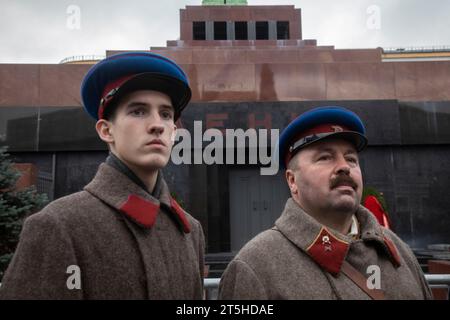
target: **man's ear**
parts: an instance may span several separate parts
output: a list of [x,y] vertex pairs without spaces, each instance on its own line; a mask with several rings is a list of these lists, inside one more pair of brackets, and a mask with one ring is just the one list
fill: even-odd
[[104,119],[99,119],[101,120],[98,120],[95,126],[97,132],[100,139],[107,143],[112,143],[114,142],[114,138],[112,132],[112,124],[111,122]]
[[298,188],[296,183],[296,179],[294,171],[290,169],[287,169],[285,173],[285,175],[291,194],[298,194]]
[[177,127],[174,123],[173,127],[173,131],[171,136],[171,140],[172,146],[173,146],[175,142],[175,138],[177,133]]

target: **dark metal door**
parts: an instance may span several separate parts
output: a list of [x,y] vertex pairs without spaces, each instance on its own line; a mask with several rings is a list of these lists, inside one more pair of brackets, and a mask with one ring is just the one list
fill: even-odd
[[238,251],[243,245],[259,233],[272,227],[275,221],[280,215],[289,196],[289,191],[284,176],[284,172],[280,172],[274,176],[261,176],[259,168],[254,169],[238,169],[229,171],[230,191],[230,214],[231,250],[234,252]]

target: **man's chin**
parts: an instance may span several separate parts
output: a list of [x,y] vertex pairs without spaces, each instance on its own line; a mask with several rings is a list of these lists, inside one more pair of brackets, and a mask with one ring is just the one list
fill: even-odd
[[334,210],[338,211],[339,212],[352,212],[356,211],[359,205],[359,204],[353,197],[347,196],[346,195],[345,199],[339,199],[333,206]]
[[158,170],[164,168],[168,163],[169,159],[161,155],[154,155],[147,159],[143,159],[140,163],[140,166],[144,169]]

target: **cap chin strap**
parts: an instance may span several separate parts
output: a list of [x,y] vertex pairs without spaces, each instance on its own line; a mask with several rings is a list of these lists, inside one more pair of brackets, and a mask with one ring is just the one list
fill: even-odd
[[105,86],[103,92],[102,98],[101,98],[98,110],[98,119],[102,119],[103,117],[104,111],[105,109],[122,85],[126,83],[126,82],[137,75],[133,74],[131,75],[126,75],[112,81]]
[[100,102],[100,106],[102,106],[112,98],[118,90],[120,88],[117,88],[119,87],[115,88],[110,91],[102,98]]
[[324,133],[318,133],[306,136],[302,138],[297,141],[289,148],[289,152],[291,153],[293,152],[300,147],[305,144],[322,138],[335,133],[335,132],[328,132]]
[[100,104],[98,110],[98,119],[102,119],[103,117],[105,108],[109,103],[112,99],[117,91],[118,91],[119,87],[116,87],[110,91],[101,99]]

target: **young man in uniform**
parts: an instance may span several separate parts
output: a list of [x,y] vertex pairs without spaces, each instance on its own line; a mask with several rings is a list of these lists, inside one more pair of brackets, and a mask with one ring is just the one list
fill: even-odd
[[285,129],[280,137],[279,145],[280,165],[287,169],[285,175],[291,194],[280,217],[273,228],[258,235],[244,246],[227,268],[221,280],[219,296],[223,299],[430,299],[431,293],[418,262],[409,247],[392,232],[380,226],[373,215],[360,204],[363,186],[358,154],[367,144],[364,125],[355,113],[340,107],[320,107],[302,114]]
[[180,207],[172,197],[161,172],[169,160],[176,130],[175,122],[191,98],[191,92],[186,75],[178,65],[166,58],[155,54],[142,52],[130,52],[109,57],[93,66],[85,76],[81,88],[83,104],[87,112],[97,120],[96,129],[100,139],[107,143],[110,153],[105,163],[101,164],[95,177],[82,191],[54,201],[40,212],[31,216],[25,221],[19,244],[12,261],[4,277],[0,292],[0,298],[7,299],[201,299],[203,294],[204,238],[201,224]]

